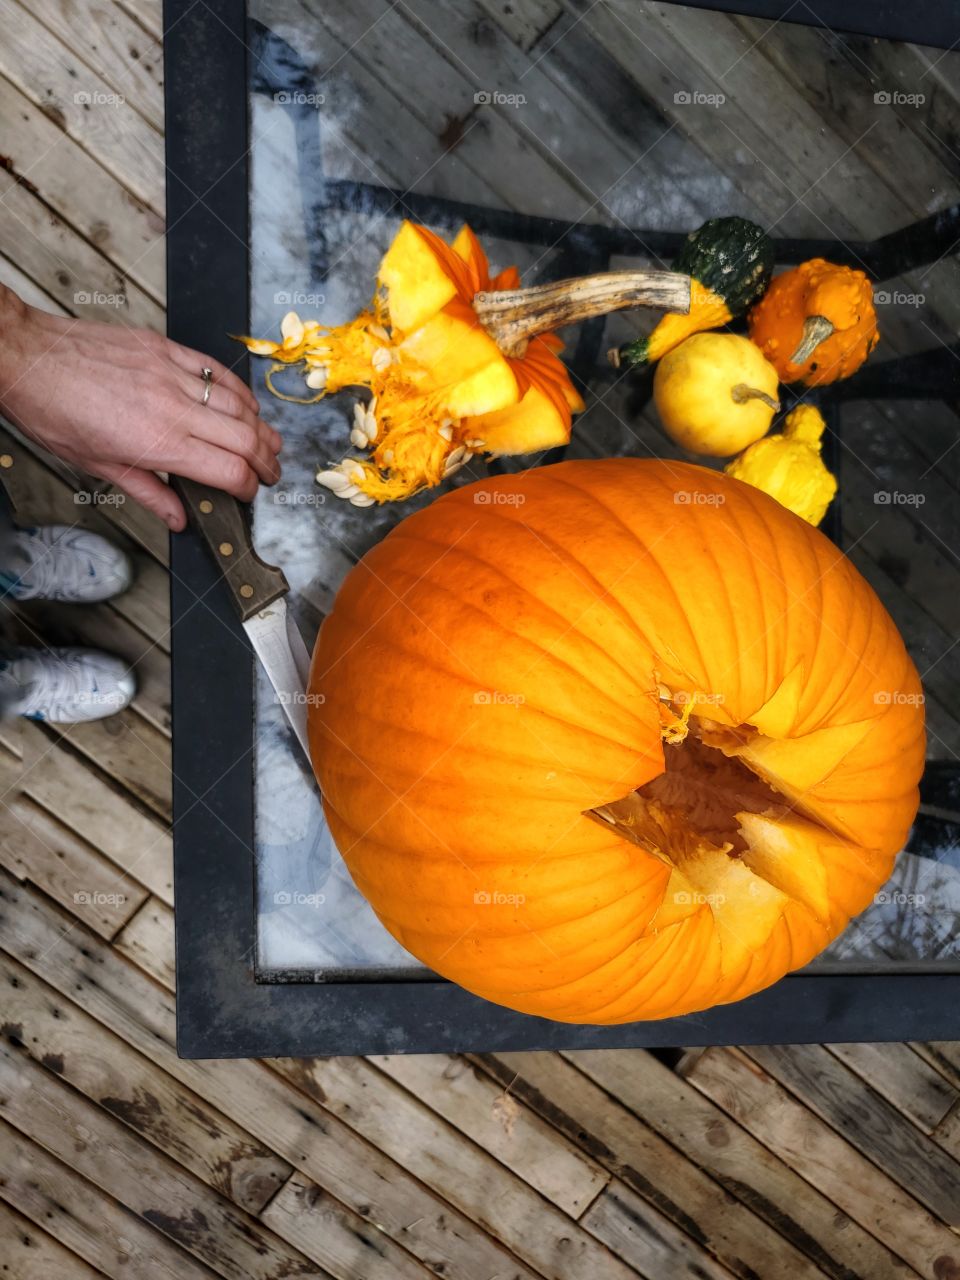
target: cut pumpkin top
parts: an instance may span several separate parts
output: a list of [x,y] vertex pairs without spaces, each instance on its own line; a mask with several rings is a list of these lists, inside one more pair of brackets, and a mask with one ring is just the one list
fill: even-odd
[[405,221],[382,261],[378,275],[379,290],[368,308],[345,326],[329,327],[288,314],[281,323],[281,342],[243,338],[251,352],[275,359],[267,381],[273,391],[272,374],[285,365],[303,364],[313,401],[347,386],[369,387],[373,395],[368,405],[359,407],[350,441],[370,456],[346,458],[319,473],[320,482],[361,505],[403,498],[441,481],[476,453],[515,454],[553,447],[569,441],[573,413],[585,407],[557,353],[563,343],[551,332],[531,338],[522,355],[506,355],[482,325],[472,305],[477,292],[519,289],[519,271],[512,266],[491,277],[487,257],[470,227],[464,226],[450,245],[430,229]]

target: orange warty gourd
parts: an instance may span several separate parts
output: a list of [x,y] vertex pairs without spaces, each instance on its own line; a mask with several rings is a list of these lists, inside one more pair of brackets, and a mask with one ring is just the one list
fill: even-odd
[[868,904],[888,876],[915,814],[925,745],[919,678],[890,617],[855,568],[825,537],[756,488],[700,467],[663,461],[611,459],[561,464],[463,487],[403,521],[351,571],[319,636],[311,669],[310,746],[331,829],[355,881],[391,934],[427,965],[482,997],[521,1011],[573,1023],[613,1023],[683,1014],[750,995],[810,960]]
[[850,376],[866,361],[879,339],[871,284],[864,272],[820,259],[812,259],[773,278],[765,294],[748,314],[749,334],[786,384],[800,381],[809,386],[831,383]]

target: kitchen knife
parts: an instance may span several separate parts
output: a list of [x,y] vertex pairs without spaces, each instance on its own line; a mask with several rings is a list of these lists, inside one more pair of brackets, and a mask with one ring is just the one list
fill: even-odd
[[263,561],[254,549],[248,517],[235,497],[183,478],[170,478],[184,503],[192,523],[206,545],[225,580],[245,630],[308,760],[306,687],[311,657],[287,608],[288,583],[282,570]]

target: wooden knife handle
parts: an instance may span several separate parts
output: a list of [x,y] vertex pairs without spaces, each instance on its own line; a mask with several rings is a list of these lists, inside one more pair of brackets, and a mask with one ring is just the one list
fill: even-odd
[[247,512],[233,496],[184,478],[170,476],[171,482],[183,501],[194,527],[203,539],[225,579],[242,621],[246,621],[274,600],[288,592],[289,585],[281,568],[264,563],[254,550]]

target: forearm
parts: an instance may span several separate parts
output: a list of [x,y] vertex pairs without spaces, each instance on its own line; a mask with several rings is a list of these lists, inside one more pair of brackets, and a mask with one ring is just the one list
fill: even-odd
[[49,390],[49,381],[44,372],[44,366],[52,354],[58,337],[65,327],[65,321],[28,305],[8,286],[0,284],[0,412],[23,428],[29,429],[29,424],[23,420],[23,410],[28,400],[42,402]]
[[[13,290],[0,286],[0,413],[58,457],[91,474],[119,485],[177,529],[184,525],[183,506],[156,473],[182,474],[250,501],[260,480],[272,484],[279,478],[280,435],[259,418],[258,405],[248,386],[229,370],[202,353],[186,349],[149,330],[49,314],[24,303]],[[212,394],[205,395],[201,372],[208,366],[212,371]]]
[[28,307],[12,289],[0,283],[0,409],[9,416],[13,415],[6,402],[9,394],[18,377],[18,367],[21,361],[20,352],[20,333],[27,317]]

